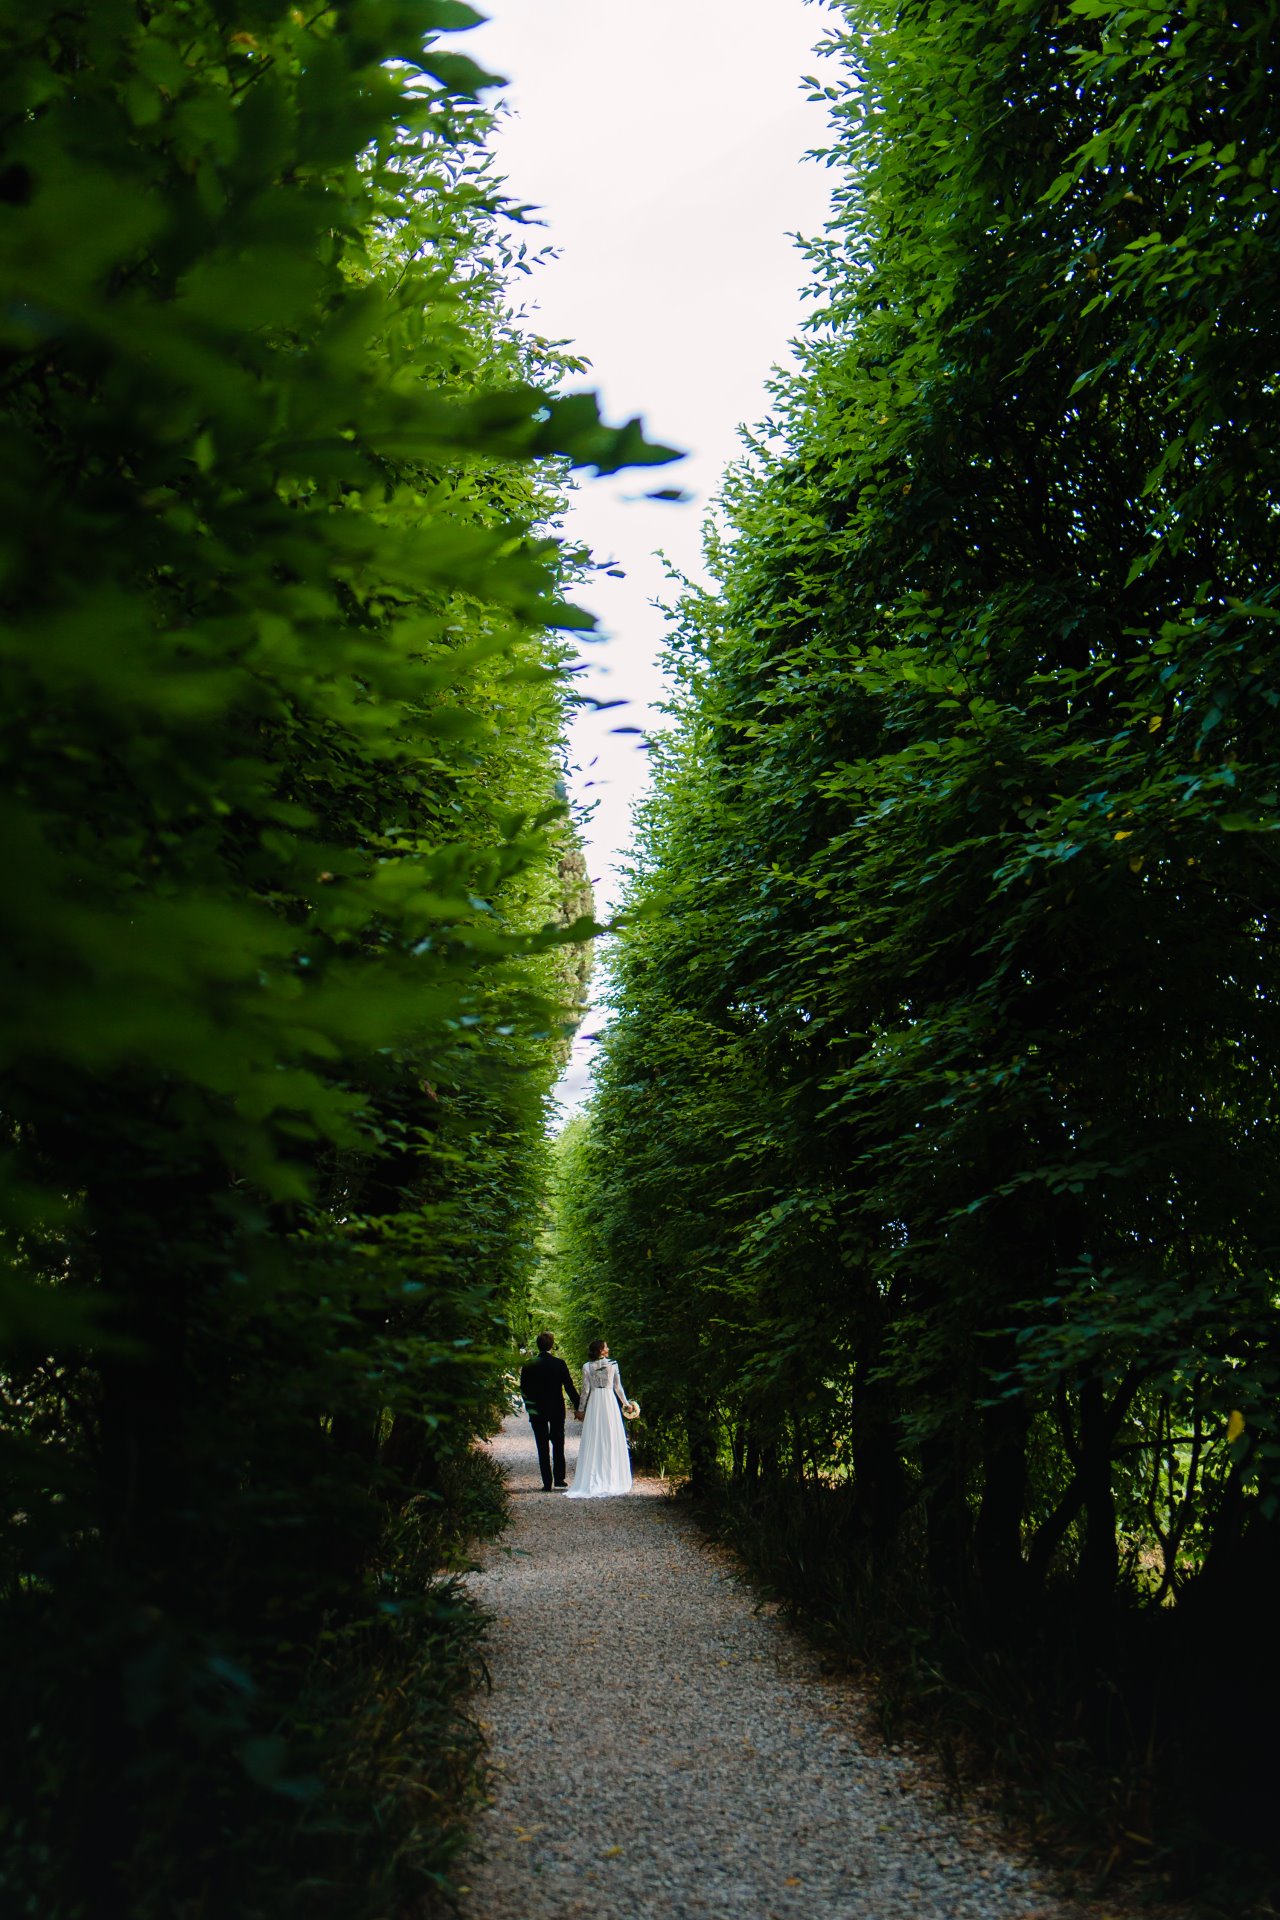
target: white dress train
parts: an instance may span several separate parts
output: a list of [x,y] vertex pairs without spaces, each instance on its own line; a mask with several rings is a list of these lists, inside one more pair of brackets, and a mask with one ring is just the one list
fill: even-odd
[[573,1481],[567,1498],[592,1498],[626,1494],[632,1489],[632,1473],[621,1409],[626,1400],[616,1363],[606,1358],[585,1364],[580,1405],[583,1415],[580,1441]]

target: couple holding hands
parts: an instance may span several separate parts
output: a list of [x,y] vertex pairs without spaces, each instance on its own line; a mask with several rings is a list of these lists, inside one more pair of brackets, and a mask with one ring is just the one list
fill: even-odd
[[[521,1369],[520,1388],[535,1439],[544,1490],[565,1489],[570,1498],[589,1498],[623,1494],[631,1491],[632,1473],[622,1417],[637,1418],[640,1409],[624,1395],[617,1364],[609,1358],[608,1342],[598,1339],[590,1342],[580,1397],[565,1362],[553,1353],[555,1337],[545,1330],[537,1335],[538,1355]],[[565,1394],[583,1426],[573,1486],[566,1486],[565,1436]]]

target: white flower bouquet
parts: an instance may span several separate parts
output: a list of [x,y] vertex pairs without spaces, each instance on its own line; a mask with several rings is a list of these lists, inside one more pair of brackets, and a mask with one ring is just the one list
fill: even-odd
[[628,1420],[633,1421],[639,1418],[641,1412],[640,1403],[628,1399],[622,1406],[623,1417]]

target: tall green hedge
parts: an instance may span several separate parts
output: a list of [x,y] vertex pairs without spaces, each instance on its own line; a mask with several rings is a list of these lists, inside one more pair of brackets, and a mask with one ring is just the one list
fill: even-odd
[[[1203,1765],[1199,1800],[1209,1824],[1250,1844],[1264,1825],[1251,1781],[1277,1694],[1271,1616],[1280,1589],[1277,895],[1280,783],[1280,378],[1280,168],[1275,7],[1109,0],[890,5],[844,0],[830,88],[836,216],[811,253],[821,308],[756,452],[729,476],[708,547],[715,588],[686,595],[672,628],[673,718],[638,834],[630,929],[613,962],[616,1005],[590,1119],[566,1152],[566,1254],[587,1313],[604,1323],[669,1457],[710,1479],[838,1492],[849,1533],[828,1532],[822,1557],[871,1570],[867,1608],[909,1598],[919,1645],[940,1647],[948,1620],[1007,1652],[1052,1619],[1082,1652],[1077,1672],[1121,1673],[1134,1728],[1181,1724],[1184,1748],[1239,1752],[1229,1783]],[[1084,1681],[1076,1720],[1096,1732],[1110,1710]]]
[[571,564],[552,533],[565,468],[665,458],[632,427],[606,430],[590,397],[553,397],[573,363],[515,329],[502,278],[520,242],[484,155],[483,72],[439,34],[476,20],[457,0],[346,0],[321,8],[213,0],[0,6],[0,753],[0,1227],[0,1603],[8,1682],[0,1730],[5,1908],[43,1917],[388,1912],[439,1881],[455,1838],[454,1706],[473,1636],[458,1595],[428,1583],[472,1518],[495,1505],[466,1456],[493,1403],[505,1313],[528,1284],[545,1162],[544,1110],[578,1003],[590,916],[560,777]]

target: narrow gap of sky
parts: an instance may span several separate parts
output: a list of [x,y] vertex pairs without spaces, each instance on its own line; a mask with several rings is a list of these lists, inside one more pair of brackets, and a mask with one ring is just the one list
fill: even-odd
[[[529,240],[555,253],[511,289],[537,333],[567,343],[592,366],[569,386],[594,388],[611,423],[641,414],[650,437],[688,451],[680,464],[578,483],[565,532],[601,560],[616,560],[623,579],[596,575],[574,596],[598,618],[598,635],[582,647],[581,690],[621,705],[578,715],[571,733],[572,798],[590,814],[582,830],[600,918],[616,909],[633,805],[646,786],[645,732],[660,720],[662,616],[652,602],[671,595],[660,553],[685,574],[701,577],[701,524],[725,467],[740,452],[739,427],[762,421],[768,409],[766,383],[802,324],[805,264],[789,235],[818,233],[827,216],[830,175],[803,155],[827,138],[823,114],[806,98],[801,79],[819,69],[813,48],[833,19],[820,0],[648,0],[644,7],[615,0],[478,0],[488,20],[459,44],[508,83],[496,155],[512,196],[539,209]],[[586,1022],[559,1096],[570,1112],[582,1099],[599,1011]],[[674,484],[691,496],[683,506],[646,502],[639,495]]]

